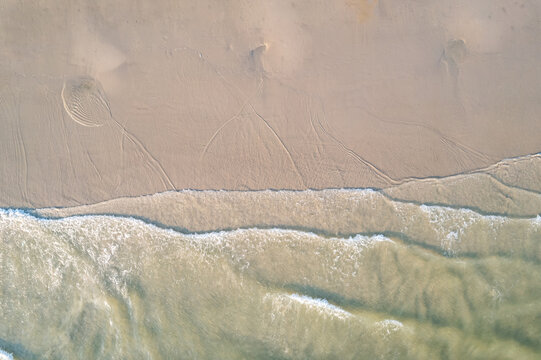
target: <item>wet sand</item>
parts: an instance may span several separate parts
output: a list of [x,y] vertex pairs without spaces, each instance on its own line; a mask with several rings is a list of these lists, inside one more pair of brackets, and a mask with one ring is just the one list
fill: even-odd
[[[119,198],[94,204],[71,207],[45,208],[35,209],[37,215],[52,218],[58,218],[79,215],[109,215],[130,216],[163,226],[193,232],[199,232],[251,227],[285,226],[289,228],[319,229],[334,234],[348,234],[368,231],[365,224],[375,222],[377,216],[382,216],[384,222],[388,220],[381,214],[382,208],[394,209],[403,206],[433,205],[472,210],[482,215],[508,216],[519,218],[534,217],[541,213],[541,192],[539,188],[541,176],[541,154],[497,162],[492,166],[468,174],[438,178],[417,179],[383,189],[327,189],[316,191],[267,190],[263,191],[200,191],[192,190],[163,192],[147,196]],[[343,224],[328,228],[324,225],[334,217]],[[340,216],[333,216],[334,208],[342,209]],[[297,214],[301,220],[297,222],[290,214]],[[382,225],[380,231],[388,230]]]
[[236,190],[387,187],[408,179],[456,174],[492,165],[502,159],[540,151],[541,76],[539,39],[538,2],[465,1],[421,2],[388,1],[270,2],[162,1],[132,4],[100,1],[96,3],[58,1],[39,5],[29,1],[5,1],[0,10],[0,206],[27,207],[70,206],[178,189],[219,189]]

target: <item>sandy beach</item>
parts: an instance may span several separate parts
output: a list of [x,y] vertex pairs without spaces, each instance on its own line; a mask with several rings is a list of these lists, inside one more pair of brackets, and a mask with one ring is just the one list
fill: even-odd
[[4,0],[0,2],[0,360],[69,359],[450,359],[541,359],[541,106],[541,2],[534,0],[231,0],[136,0],[132,1]]
[[539,3],[535,2],[477,1],[412,2],[355,0],[309,3],[305,1],[285,2],[234,1],[226,5],[218,1],[169,1],[126,3],[53,1],[39,5],[29,1],[6,1],[0,9],[0,174],[0,205],[19,207],[70,206],[178,189],[224,189],[235,190],[386,187],[412,177],[446,176],[485,167],[502,159],[541,151],[541,95]]

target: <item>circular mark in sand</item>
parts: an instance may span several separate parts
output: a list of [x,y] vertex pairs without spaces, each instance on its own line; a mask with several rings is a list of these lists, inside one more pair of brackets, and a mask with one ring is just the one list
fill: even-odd
[[64,107],[69,116],[76,122],[81,125],[88,127],[96,127],[104,125],[112,116],[108,101],[102,86],[96,79],[88,76],[80,76],[66,79],[63,85],[61,95]]

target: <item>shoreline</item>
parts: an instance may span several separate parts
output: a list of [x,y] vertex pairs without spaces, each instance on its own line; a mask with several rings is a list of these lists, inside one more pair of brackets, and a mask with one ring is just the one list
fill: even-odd
[[[153,193],[114,197],[96,202],[86,204],[51,206],[13,206],[3,203],[0,199],[0,207],[6,209],[29,209],[34,211],[72,209],[81,207],[85,207],[108,203],[112,201],[118,201],[157,196],[170,193],[195,192],[219,193],[220,192],[234,193],[281,192],[289,192],[293,193],[297,192],[338,190],[341,191],[359,191],[370,190],[383,193],[391,189],[411,184],[420,184],[443,180],[443,181],[457,179],[471,175],[482,174],[488,174],[502,185],[534,193],[541,194],[540,190],[529,188],[523,188],[511,183],[507,183],[489,172],[501,166],[507,166],[527,161],[537,160],[541,160],[541,156],[541,152],[506,158],[485,167],[446,176],[434,176],[417,178],[413,177],[407,178],[386,187],[336,187],[299,189],[295,188],[283,188],[245,189],[200,189],[196,188],[182,189],[174,189]],[[541,173],[541,161],[539,170]]]

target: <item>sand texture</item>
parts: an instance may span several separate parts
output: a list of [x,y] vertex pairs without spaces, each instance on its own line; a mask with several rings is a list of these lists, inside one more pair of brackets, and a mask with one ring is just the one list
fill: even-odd
[[[5,0],[0,4],[0,206],[26,207],[71,206],[177,189],[220,189],[237,190],[366,187],[384,188],[402,183],[411,178],[440,177],[486,167],[503,159],[541,151],[541,42],[540,1],[405,1],[401,0],[265,1],[74,1],[58,0],[45,2]],[[407,199],[407,187],[400,191]]]

